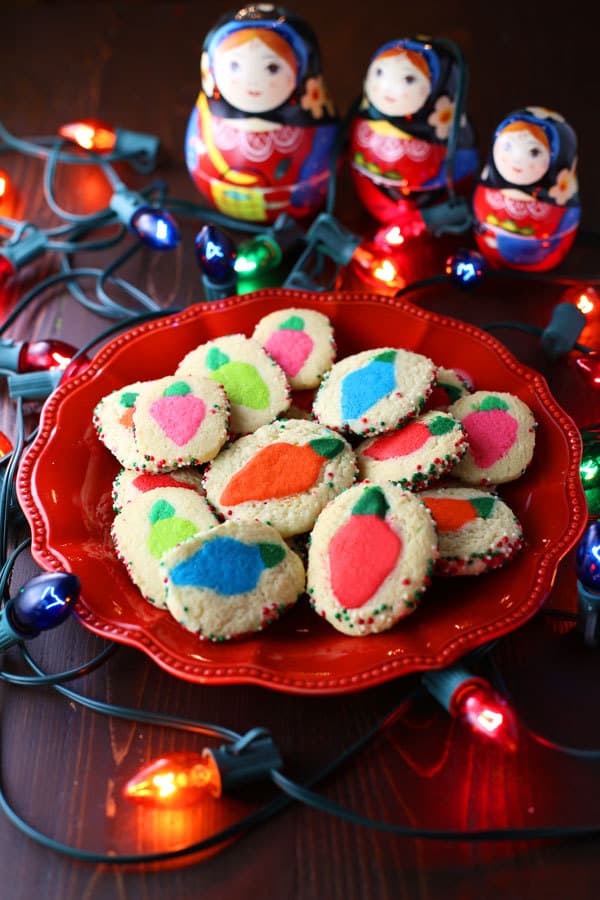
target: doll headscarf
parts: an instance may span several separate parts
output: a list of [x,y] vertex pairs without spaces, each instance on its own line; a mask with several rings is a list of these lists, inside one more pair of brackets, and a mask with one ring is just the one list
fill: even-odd
[[[446,97],[453,104],[456,100],[461,74],[458,62],[447,47],[434,39],[423,39],[409,38],[390,42],[380,47],[370,60],[369,66],[381,55],[395,50],[416,52],[425,60],[429,74],[430,92],[423,106],[413,114],[402,116],[394,116],[386,115],[370,102],[365,92],[358,115],[371,120],[386,120],[395,127],[417,139],[433,143],[442,144],[447,143],[447,137],[440,138],[436,132],[435,119],[439,101]],[[465,116],[461,122],[458,138],[458,147],[472,147],[475,142],[473,131]]]
[[[214,81],[214,54],[224,39],[236,32],[248,28],[271,30],[286,42],[291,49],[297,65],[296,87],[289,98],[277,108],[257,114],[262,119],[287,125],[308,126],[337,123],[338,117],[322,83],[320,50],[316,36],[308,24],[285,8],[268,4],[257,4],[244,7],[236,12],[225,14],[208,34],[203,45],[203,59],[209,79]],[[220,94],[216,83],[213,95],[207,94],[210,112],[222,118],[245,118],[250,114],[229,104]],[[321,91],[324,102],[319,103]]]
[[[579,199],[575,172],[577,159],[577,140],[574,130],[558,113],[541,107],[527,107],[510,113],[498,126],[495,131],[488,161],[480,178],[480,183],[488,187],[500,189],[514,187],[538,200],[562,206],[579,206]],[[516,122],[520,122],[536,126],[542,130],[548,141],[550,157],[549,167],[543,177],[530,185],[515,185],[503,178],[496,167],[493,157],[493,147],[498,137],[505,128]]]

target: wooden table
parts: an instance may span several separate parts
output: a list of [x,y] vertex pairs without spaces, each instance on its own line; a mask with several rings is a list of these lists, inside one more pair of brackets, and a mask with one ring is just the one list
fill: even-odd
[[[349,825],[297,805],[213,856],[170,866],[120,869],[72,862],[31,842],[4,819],[0,819],[1,896],[7,900],[29,900],[37,895],[66,900],[113,898],[295,898],[301,900],[396,898],[507,898],[597,898],[600,879],[598,840],[475,845],[406,840]],[[95,115],[123,127],[159,135],[163,146],[157,175],[167,181],[172,195],[198,201],[182,160],[185,124],[197,91],[202,38],[225,6],[194,3],[15,4],[3,13],[3,55],[0,118],[16,136],[52,134],[61,123]],[[466,3],[441,7],[432,2],[374,8],[329,0],[303,3],[301,10],[320,36],[330,90],[343,110],[355,99],[371,52],[387,40],[420,31],[456,39],[470,64],[469,111],[478,128],[484,154],[496,123],[510,110],[532,102],[559,109],[579,132],[584,225],[592,230],[600,219],[600,179],[597,172],[597,74],[595,33],[577,7]],[[198,741],[166,730],[143,727],[87,712],[50,691],[0,686],[2,705],[2,770],[8,796],[25,817],[43,831],[71,844],[113,852],[165,849],[196,839],[236,819],[263,799],[260,789],[182,814],[132,812],[118,794],[123,782],[143,761],[173,749],[198,748]],[[326,796],[367,813],[420,826],[466,828],[599,823],[599,765],[555,753],[525,739],[513,756],[476,741],[431,699],[423,699],[400,721],[326,783]],[[107,665],[73,685],[82,692],[115,703],[197,717],[243,731],[260,723],[278,737],[289,771],[301,778],[311,774],[389,711],[413,682],[409,677],[344,697],[295,696],[253,686],[201,687],[168,675],[139,651],[124,646]],[[600,746],[597,689],[600,659],[571,628],[539,615],[500,643],[497,653],[520,712],[535,727],[567,744]],[[509,317],[544,326],[564,289],[554,285],[489,283],[473,294],[425,292],[416,299],[426,307],[476,323]],[[125,271],[128,278],[165,302],[185,306],[200,300],[200,282],[192,249],[194,224],[184,225],[184,242],[173,256],[148,254]],[[600,398],[583,384],[569,359],[550,363],[532,337],[508,331],[501,336],[519,359],[544,373],[555,396],[581,427],[600,419]],[[60,287],[12,327],[12,338],[57,337],[79,346],[107,324],[74,304]],[[98,653],[104,643],[73,620],[29,646],[51,672],[72,666]],[[40,164],[13,154],[0,156],[18,191],[12,213],[47,228],[55,222],[43,201]],[[108,196],[103,180],[68,170],[59,181],[59,202],[81,211],[102,207]],[[582,235],[560,272],[563,276],[598,275],[597,244]],[[466,242],[465,238],[431,241],[415,265],[415,277],[441,272],[447,253]],[[576,600],[572,553],[560,565],[550,603],[574,611]],[[48,254],[27,267],[2,301],[8,309],[22,292],[55,269]],[[370,226],[347,185],[339,194],[338,218],[356,230]],[[0,428],[11,435],[14,408],[3,388]],[[13,580],[19,585],[38,570],[34,563],[22,561]],[[140,188],[147,180],[123,167],[120,171],[132,187]],[[20,667],[13,649],[2,660],[7,669]]]

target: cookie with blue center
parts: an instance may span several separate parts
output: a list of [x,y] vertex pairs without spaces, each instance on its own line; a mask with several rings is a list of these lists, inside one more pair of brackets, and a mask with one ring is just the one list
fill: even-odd
[[335,363],[324,379],[317,393],[313,406],[313,414],[320,423],[334,429],[362,436],[384,433],[394,429],[419,413],[432,390],[436,380],[436,367],[432,360],[421,354],[398,348],[383,347],[360,352]]
[[182,626],[198,635],[199,639],[219,642],[241,637],[264,629],[295,603],[304,590],[305,570],[301,560],[289,547],[274,528],[256,521],[247,522],[229,521],[205,533],[200,533],[163,555],[161,567],[166,586],[168,610]]

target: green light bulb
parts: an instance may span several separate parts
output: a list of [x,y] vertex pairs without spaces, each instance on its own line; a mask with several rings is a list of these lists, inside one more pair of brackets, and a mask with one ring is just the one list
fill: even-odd
[[267,235],[260,235],[239,244],[237,250],[237,255],[234,266],[236,272],[240,278],[250,277],[262,272],[276,268],[282,261],[283,255],[278,243]]

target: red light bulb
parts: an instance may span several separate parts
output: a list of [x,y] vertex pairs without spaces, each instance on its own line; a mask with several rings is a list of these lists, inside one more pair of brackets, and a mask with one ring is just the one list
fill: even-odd
[[143,767],[126,783],[123,792],[127,799],[138,804],[158,808],[177,808],[193,806],[202,801],[208,794],[214,797],[221,796],[221,782],[219,770],[210,751],[206,750],[201,754],[177,752],[160,757]]
[[[18,372],[44,371],[57,368],[66,370],[76,352],[76,348],[64,342],[57,340],[42,340],[33,342],[25,342],[21,348],[19,355]],[[90,362],[85,359],[86,364]]]
[[389,252],[401,246],[407,240],[418,237],[428,230],[422,215],[417,208],[406,212],[400,220],[390,223],[377,231],[373,240],[378,247]]
[[392,295],[406,284],[405,278],[400,272],[397,264],[388,252],[383,251],[373,243],[364,243],[355,248],[350,264],[355,273],[364,281],[376,288],[379,292]]
[[584,356],[578,357],[575,361],[576,366],[584,373],[590,385],[594,387],[600,387],[600,354],[596,351],[592,351]]
[[589,322],[600,315],[600,297],[597,291],[593,287],[589,286],[582,287],[576,286],[568,289],[563,296],[563,302],[568,302],[577,307],[586,317]]
[[110,152],[114,149],[117,138],[115,130],[108,125],[96,119],[87,119],[65,124],[59,128],[59,135],[75,143],[83,149],[104,153]]
[[7,436],[0,430],[0,458],[1,458],[13,451],[13,446],[11,442]]
[[486,681],[473,679],[460,686],[452,696],[450,704],[450,712],[470,727],[475,734],[491,740],[511,752],[515,750],[517,745],[517,730],[514,715],[504,698],[497,694]]

